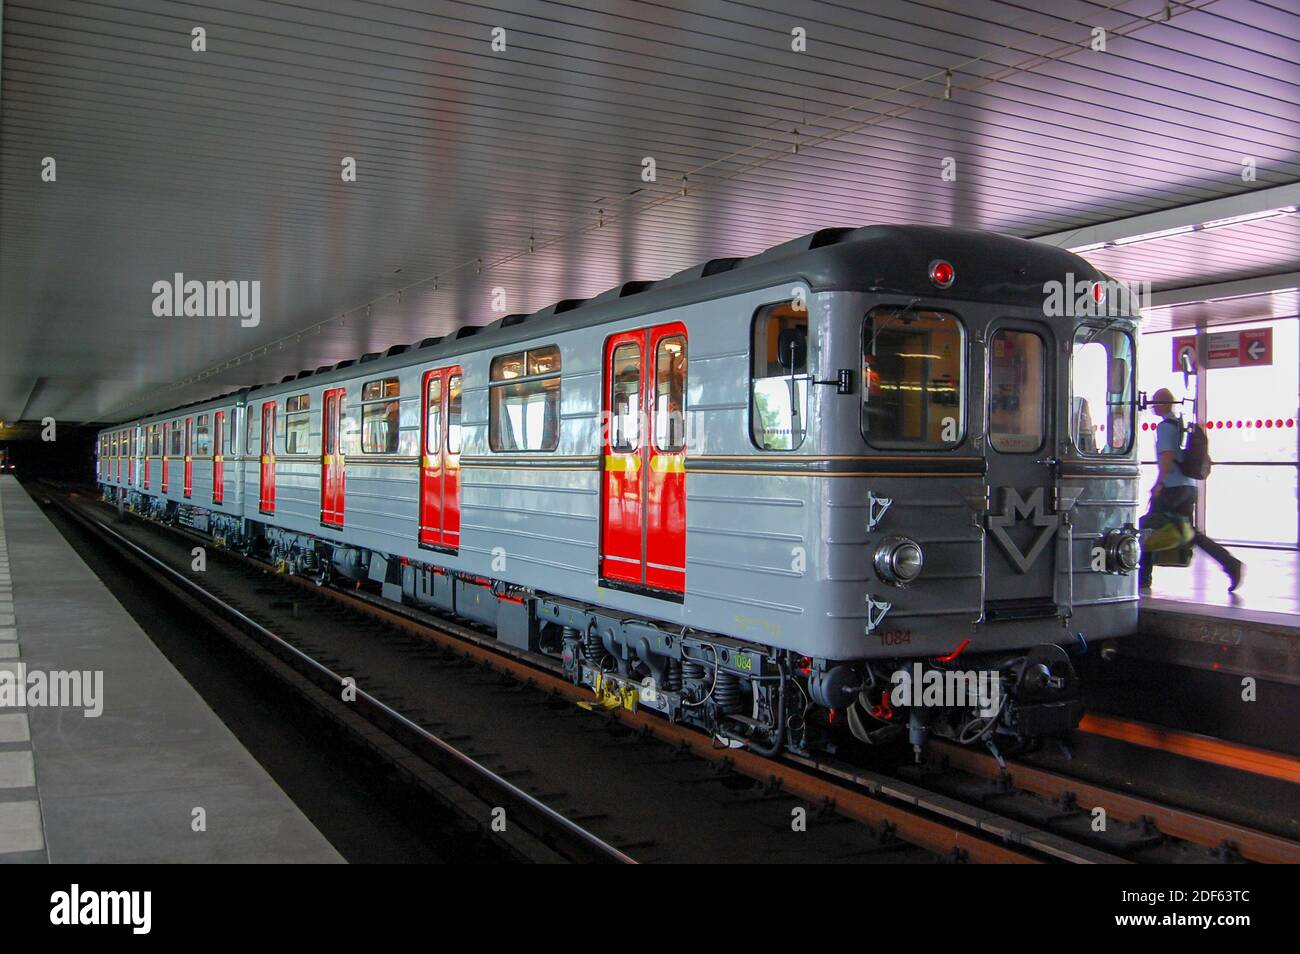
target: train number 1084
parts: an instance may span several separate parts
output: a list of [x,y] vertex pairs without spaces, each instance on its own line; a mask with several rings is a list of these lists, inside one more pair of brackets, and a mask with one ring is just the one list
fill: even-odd
[[893,646],[910,644],[912,637],[912,633],[910,629],[894,629],[890,630],[885,630],[880,633],[881,646]]

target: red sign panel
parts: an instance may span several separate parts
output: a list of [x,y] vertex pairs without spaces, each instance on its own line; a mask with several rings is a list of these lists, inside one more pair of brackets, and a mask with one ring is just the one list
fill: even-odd
[[1240,332],[1239,363],[1243,366],[1263,366],[1272,364],[1272,328],[1263,328]]

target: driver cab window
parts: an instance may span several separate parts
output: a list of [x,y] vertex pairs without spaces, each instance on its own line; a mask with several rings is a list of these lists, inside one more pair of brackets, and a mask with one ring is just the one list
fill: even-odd
[[1042,338],[1034,332],[1000,328],[991,338],[989,353],[989,417],[990,443],[995,450],[1004,453],[1033,453],[1042,447],[1045,435],[1045,370],[1046,346]]
[[1125,331],[1083,326],[1076,331],[1071,358],[1071,387],[1070,428],[1075,447],[1084,455],[1113,456],[1126,454],[1131,447],[1133,432],[1133,382],[1132,339]]
[[960,321],[951,313],[911,307],[886,306],[873,309],[864,320],[863,333],[861,426],[866,441],[874,447],[943,450],[957,446],[964,437],[964,334]]
[[754,318],[752,332],[751,385],[751,428],[754,445],[763,450],[776,451],[795,451],[802,445],[807,427],[807,408],[810,377],[808,371],[808,313],[806,305],[796,309],[795,302],[782,302],[760,308]]

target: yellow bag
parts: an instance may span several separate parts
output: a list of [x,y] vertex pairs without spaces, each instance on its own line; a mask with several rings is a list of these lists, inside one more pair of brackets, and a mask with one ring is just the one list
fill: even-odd
[[1195,532],[1190,522],[1184,518],[1175,516],[1145,536],[1144,547],[1151,552],[1157,552],[1172,549],[1186,545],[1194,539]]

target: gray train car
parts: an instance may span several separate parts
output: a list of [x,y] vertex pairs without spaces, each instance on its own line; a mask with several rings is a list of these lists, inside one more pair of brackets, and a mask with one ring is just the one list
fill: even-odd
[[[102,457],[96,471],[111,498],[122,497],[128,509],[152,518],[213,534],[222,543],[239,544],[243,530],[242,467],[239,437],[242,427],[244,401],[240,391],[220,397],[138,419],[100,433],[99,446],[108,449],[110,460],[106,467]],[[120,461],[111,456],[115,445],[122,456]]]
[[[865,742],[905,735],[919,746],[929,732],[986,745],[1067,731],[1081,715],[1072,656],[1093,642],[1131,635],[1136,625],[1136,313],[1119,285],[1071,253],[1018,239],[953,229],[881,226],[820,231],[747,259],[718,259],[658,282],[630,282],[589,301],[574,300],[246,391],[241,478],[240,547],[263,546],[283,571],[372,581],[386,596],[489,624],[513,647],[560,657],[576,682],[590,686],[605,704],[649,707],[761,752],[814,749],[843,726]],[[935,674],[951,690],[980,675],[999,687],[993,697],[894,704]],[[207,404],[158,418],[187,420]]]

